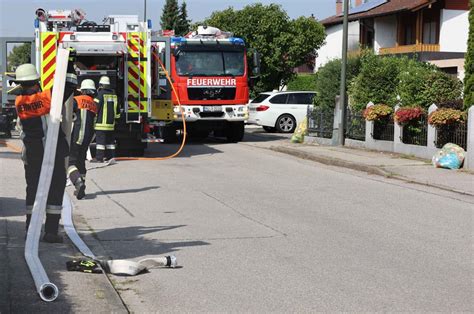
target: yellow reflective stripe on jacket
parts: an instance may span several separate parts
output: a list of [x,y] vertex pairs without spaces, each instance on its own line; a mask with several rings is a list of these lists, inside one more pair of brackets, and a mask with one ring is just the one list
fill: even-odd
[[[112,94],[104,94],[102,97],[102,122],[100,123],[96,122],[95,127],[96,130],[102,130],[107,131],[114,130],[115,123],[115,119],[119,118],[121,113],[117,112],[118,106],[118,99],[116,95]],[[108,103],[109,101],[113,101],[113,112],[112,114],[108,112]],[[112,118],[112,123],[107,123],[107,117],[110,115]],[[100,103],[100,99],[94,99],[94,101]]]

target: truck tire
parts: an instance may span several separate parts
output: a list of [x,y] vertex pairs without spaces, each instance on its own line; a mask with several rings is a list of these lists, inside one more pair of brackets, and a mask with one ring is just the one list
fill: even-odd
[[161,138],[163,139],[164,143],[168,143],[167,144],[171,143],[175,143],[178,141],[178,137],[176,133],[177,130],[175,126],[171,125],[167,125],[169,126],[160,127]]
[[116,155],[120,157],[139,157],[143,156],[147,145],[147,143],[141,143],[141,136],[139,132],[127,132],[121,131],[115,133],[116,141]]
[[236,143],[242,140],[244,136],[245,126],[243,121],[238,121],[240,122],[229,122],[227,125],[225,130],[227,141],[231,143]]

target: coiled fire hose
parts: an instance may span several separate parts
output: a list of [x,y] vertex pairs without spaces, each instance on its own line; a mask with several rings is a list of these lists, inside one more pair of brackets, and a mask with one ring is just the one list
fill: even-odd
[[48,121],[48,128],[47,132],[41,171],[33,209],[31,221],[28,229],[24,255],[34,281],[38,294],[43,301],[50,302],[55,300],[59,296],[59,291],[56,285],[50,281],[38,256],[39,241],[43,219],[44,215],[54,167],[57,144],[57,139],[61,121],[61,114],[62,108],[69,51],[60,47],[57,51],[56,64],[56,69],[52,94],[51,106]]
[[122,157],[114,158],[117,160],[165,160],[173,158],[180,154],[185,145],[187,136],[186,124],[185,117],[185,113],[182,107],[180,99],[178,94],[174,86],[170,76],[164,65],[158,55],[153,51],[152,52],[153,57],[159,62],[160,66],[163,70],[177,100],[179,109],[181,114],[181,117],[183,125],[183,136],[180,147],[176,152],[171,155],[164,157]]

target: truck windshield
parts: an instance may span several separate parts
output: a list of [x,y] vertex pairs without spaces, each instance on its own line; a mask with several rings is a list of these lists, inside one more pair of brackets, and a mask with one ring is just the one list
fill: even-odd
[[200,51],[181,51],[176,58],[176,66],[178,75],[189,76],[240,76],[244,75],[245,69],[244,56],[244,52]]

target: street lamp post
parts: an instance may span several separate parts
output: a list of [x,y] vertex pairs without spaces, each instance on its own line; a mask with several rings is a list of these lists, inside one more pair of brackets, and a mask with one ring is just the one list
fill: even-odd
[[347,56],[348,46],[348,18],[349,4],[349,0],[344,0],[344,8],[343,27],[342,50],[341,78],[340,89],[340,113],[339,117],[340,117],[338,129],[338,139],[337,144],[343,147],[345,140],[345,125],[347,106],[347,101],[346,92],[347,88],[346,83]]
[[144,22],[148,21],[147,20],[147,11],[146,13],[147,7],[147,0],[144,0]]

